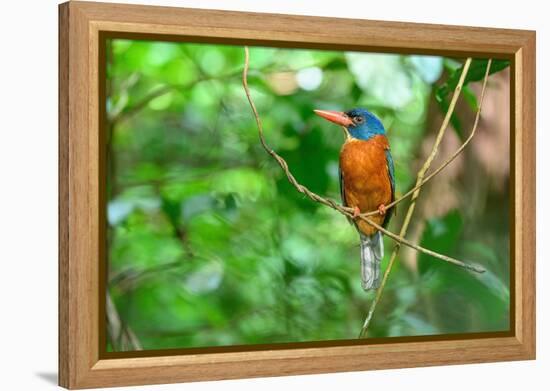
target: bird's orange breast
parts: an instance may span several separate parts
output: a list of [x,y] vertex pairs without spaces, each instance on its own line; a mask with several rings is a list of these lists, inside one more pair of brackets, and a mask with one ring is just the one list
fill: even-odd
[[[358,207],[362,213],[375,210],[382,204],[386,205],[392,201],[392,191],[386,156],[386,150],[390,149],[386,136],[377,135],[368,140],[361,140],[353,139],[349,140],[343,145],[340,155],[340,167],[342,175],[343,187],[346,204],[351,207]],[[355,221],[359,230],[366,235],[373,235],[378,230],[361,220]],[[377,215],[372,217],[375,222],[382,225],[386,217]]]

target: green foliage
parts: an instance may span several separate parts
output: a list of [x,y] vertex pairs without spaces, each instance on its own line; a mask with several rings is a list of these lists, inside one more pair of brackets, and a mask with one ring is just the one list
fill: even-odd
[[[427,254],[422,254],[419,259],[419,270],[422,278],[431,282],[433,298],[432,302],[438,323],[451,332],[459,333],[463,331],[460,326],[464,320],[464,314],[458,309],[468,307],[473,328],[477,331],[499,331],[509,320],[509,292],[507,287],[489,270],[482,274],[471,273],[444,263],[434,263]],[[463,222],[459,211],[453,211],[442,218],[429,220],[420,245],[442,253],[454,255],[463,259],[471,259],[467,249],[462,250],[460,245],[463,240]],[[495,259],[496,255],[492,249],[481,244],[477,244],[487,257]],[[484,258],[477,255],[478,259]]]
[[[307,200],[290,186],[277,164],[259,146],[256,126],[241,85],[243,48],[233,46],[117,40],[109,42],[107,104],[112,134],[108,148],[109,290],[124,327],[130,328],[145,349],[287,342],[356,338],[373,295],[360,288],[358,240],[356,232],[341,215]],[[251,48],[250,86],[270,143],[288,162],[298,181],[319,193],[338,199],[338,154],[343,140],[341,131],[311,114],[314,108],[341,110],[363,105],[378,114],[388,129],[396,170],[398,192],[404,192],[415,180],[415,160],[427,131],[429,95],[443,72],[444,60],[437,57],[404,56],[265,48]],[[398,264],[372,326],[373,336],[409,335],[506,329],[508,253],[492,253],[492,245],[475,240],[478,217],[474,222],[458,212],[428,223],[421,244],[454,255],[467,253],[493,271],[490,278],[481,279],[420,256],[418,270]],[[494,226],[506,228],[507,221],[492,222],[486,229],[498,243],[507,239],[507,230],[495,232]],[[453,324],[445,321],[450,310],[463,315],[453,317]],[[506,200],[492,205],[500,212]],[[449,289],[453,298],[445,298],[443,288]]]
[[[474,93],[467,87],[469,83],[482,80],[486,71],[488,63],[488,59],[473,59],[465,79],[463,87],[463,95],[466,101],[473,111],[477,111],[478,107],[477,100]],[[435,88],[435,98],[443,114],[447,112],[450,102],[449,97],[458,84],[464,66],[454,67],[452,65],[447,68],[450,69],[449,76],[445,82]],[[509,60],[492,60],[489,74],[496,73],[510,66]],[[454,129],[460,138],[464,140],[463,127],[461,121],[455,113],[451,117],[451,123]]]

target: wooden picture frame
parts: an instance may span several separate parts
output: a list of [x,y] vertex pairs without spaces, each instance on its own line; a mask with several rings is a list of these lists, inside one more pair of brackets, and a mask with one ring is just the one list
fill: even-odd
[[[70,1],[59,6],[59,384],[70,389],[81,388],[166,383],[190,381],[302,374],[530,359],[535,359],[535,32],[528,31],[311,17],[81,2]],[[103,194],[102,174],[104,161],[102,148],[99,62],[101,58],[100,41],[102,34],[111,32],[139,36],[159,35],[164,40],[187,40],[195,42],[242,43],[279,46],[429,54],[444,54],[448,56],[488,56],[511,59],[512,136],[510,161],[514,196],[511,234],[513,265],[510,284],[511,290],[512,330],[506,334],[471,338],[399,339],[390,342],[280,348],[250,351],[209,352],[150,356],[146,354],[105,358],[101,349],[105,299],[100,276],[105,272],[103,263],[99,262],[104,252],[101,236]]]

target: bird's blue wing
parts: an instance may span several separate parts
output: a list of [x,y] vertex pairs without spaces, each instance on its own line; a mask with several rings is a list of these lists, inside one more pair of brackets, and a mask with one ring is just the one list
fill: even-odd
[[[348,206],[346,201],[345,190],[344,181],[341,169],[339,166],[339,178],[340,192],[342,205],[346,207]],[[353,220],[351,218],[347,217],[347,218],[350,223],[350,224],[354,224]]]
[[[391,153],[390,148],[385,151],[388,173],[389,177],[391,186],[391,201],[392,203],[395,199],[395,175],[394,162]],[[386,214],[386,217],[384,221],[384,227],[386,227],[389,222],[391,218],[392,212],[396,213],[395,212],[395,207],[394,210],[389,213]]]
[[392,193],[391,197],[392,203],[395,199],[395,177],[394,162],[392,157],[391,152],[388,148],[385,152],[386,158],[387,167],[390,180]]
[[339,168],[339,181],[340,191],[341,201],[343,206],[347,206],[346,202],[345,193],[345,189],[344,185],[342,172],[340,166]]

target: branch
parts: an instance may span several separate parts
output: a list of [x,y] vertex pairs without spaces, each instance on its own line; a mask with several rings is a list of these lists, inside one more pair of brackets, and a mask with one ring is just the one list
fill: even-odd
[[[171,85],[163,85],[155,88],[146,95],[132,106],[124,109],[112,116],[111,122],[115,123],[127,118],[138,112],[148,105],[152,100],[156,98],[165,95],[178,87]],[[190,84],[189,87],[193,87]]]
[[180,90],[185,91],[190,89],[199,83],[207,81],[228,79],[236,76],[240,74],[240,70],[235,72],[232,72],[218,76],[200,76],[186,84],[164,84],[152,89],[140,100],[133,105],[125,108],[111,117],[110,122],[115,123],[127,119],[143,109],[154,99],[174,91]]
[[[458,84],[454,92],[453,98],[440,129],[430,155],[419,172],[417,178],[417,185],[401,198],[407,197],[409,193],[412,194],[412,199],[400,232],[401,237],[405,235],[416,205],[416,198],[417,200],[422,185],[432,178],[455,159],[462,151],[473,137],[477,128],[480,116],[488,78],[492,60],[489,59],[483,82],[479,105],[471,132],[468,138],[454,154],[442,165],[425,179],[424,176],[436,155],[441,140],[444,133],[447,128],[468,70],[472,59],[468,58],[466,62]],[[365,338],[376,307],[380,299],[390,273],[400,248],[399,243],[396,243],[385,272],[380,286],[372,303],[358,338]]]
[[182,262],[180,260],[166,263],[139,270],[133,269],[132,268],[121,271],[110,278],[108,282],[109,286],[113,286],[117,285],[117,289],[123,292],[127,291],[131,285],[148,276],[178,268],[183,266]]
[[[260,142],[265,151],[275,159],[284,172],[289,182],[295,187],[297,191],[303,194],[313,201],[320,203],[338,211],[348,217],[353,217],[353,208],[345,207],[341,205],[329,198],[322,197],[299,183],[290,171],[288,165],[285,160],[269,147],[265,139],[262,123],[256,107],[251,97],[247,79],[249,66],[249,50],[245,45],[245,60],[242,78],[243,86],[250,106],[254,115],[258,130]],[[403,238],[404,235],[398,235],[388,230],[377,224],[365,215],[359,215],[358,217],[377,229],[398,243],[405,245],[423,253],[452,264],[480,273],[486,271],[479,266],[469,265],[457,259],[426,249]],[[457,100],[453,98],[451,105],[453,108]]]
[[142,350],[141,344],[137,337],[128,325],[124,324],[116,308],[109,291],[107,291],[106,300],[107,330],[107,335],[111,343],[111,345],[114,351]]

